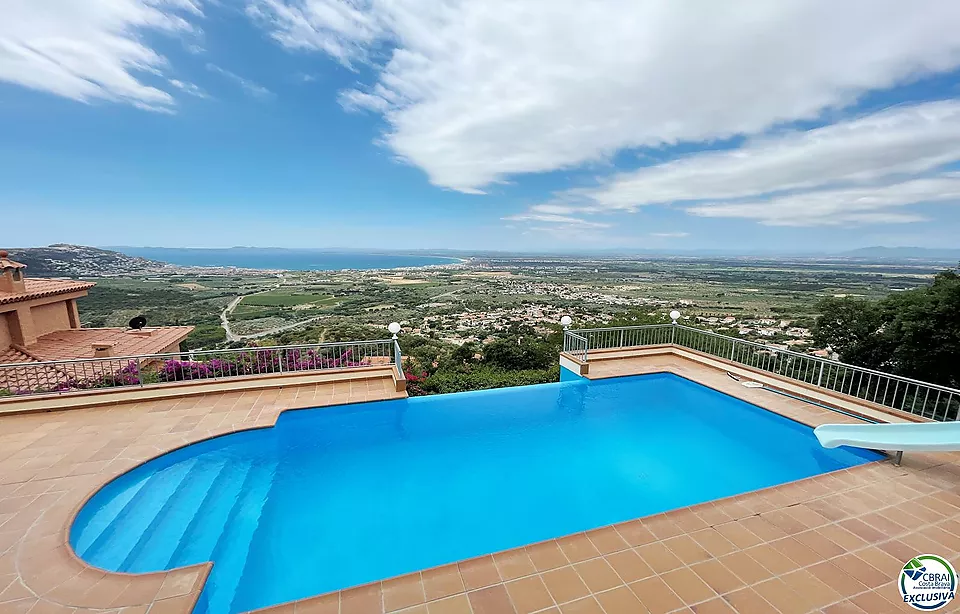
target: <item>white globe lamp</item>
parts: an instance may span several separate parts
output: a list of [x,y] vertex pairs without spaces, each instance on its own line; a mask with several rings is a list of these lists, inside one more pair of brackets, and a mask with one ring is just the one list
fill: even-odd
[[572,318],[568,315],[564,315],[560,320],[560,322],[562,326],[565,330],[569,328],[569,327],[572,323]]
[[388,325],[388,330],[392,335],[392,339],[397,339],[397,335],[401,330],[401,325],[397,322],[393,322]]
[[681,313],[677,310],[673,310],[669,313],[669,317],[671,318],[673,324],[677,324],[677,320],[681,317]]

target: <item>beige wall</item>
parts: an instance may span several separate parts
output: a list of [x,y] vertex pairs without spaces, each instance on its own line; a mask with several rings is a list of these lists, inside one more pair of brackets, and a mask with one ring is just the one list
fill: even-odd
[[67,301],[60,301],[43,305],[36,305],[31,308],[31,312],[34,322],[35,333],[38,337],[56,331],[71,329],[70,314]]
[[6,349],[12,344],[8,321],[9,315],[4,313],[0,313],[0,350]]
[[180,351],[180,344],[181,343],[177,342],[163,349],[160,353],[175,353]]

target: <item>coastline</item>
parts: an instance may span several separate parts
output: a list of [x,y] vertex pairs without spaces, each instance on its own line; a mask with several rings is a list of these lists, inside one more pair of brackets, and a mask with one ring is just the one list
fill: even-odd
[[470,262],[470,258],[442,255],[402,252],[366,252],[354,251],[275,249],[267,248],[191,248],[125,247],[116,249],[126,255],[163,263],[173,268],[184,268],[211,271],[222,271],[243,270],[273,273],[286,271],[293,272],[326,271],[367,271],[413,269],[462,265]]

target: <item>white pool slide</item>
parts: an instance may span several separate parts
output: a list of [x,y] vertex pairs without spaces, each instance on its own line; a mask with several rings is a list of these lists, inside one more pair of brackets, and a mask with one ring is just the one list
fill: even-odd
[[897,464],[905,451],[933,452],[938,451],[960,451],[960,422],[930,422],[926,423],[867,424],[826,424],[815,428],[814,432],[823,447],[832,448],[847,446],[897,452]]

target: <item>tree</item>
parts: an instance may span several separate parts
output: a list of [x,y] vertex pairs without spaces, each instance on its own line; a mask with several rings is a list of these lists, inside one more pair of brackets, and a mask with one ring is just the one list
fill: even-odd
[[184,340],[180,345],[182,350],[190,350],[199,348],[210,349],[215,347],[226,340],[226,334],[223,328],[217,324],[198,324],[194,329]]
[[820,313],[813,331],[814,340],[818,345],[831,347],[839,356],[841,361],[876,369],[883,367],[885,361],[889,359],[889,348],[886,348],[880,332],[882,327],[880,310],[877,304],[869,301],[850,298],[829,298],[821,301],[817,306]]
[[549,369],[558,359],[559,350],[552,345],[525,337],[521,338],[508,337],[491,342],[485,349],[482,363],[495,367],[507,370],[524,370]]
[[470,363],[475,362],[474,356],[479,352],[478,348],[476,344],[472,342],[467,342],[456,348],[451,354],[451,359],[456,364]]
[[826,299],[819,304],[821,314],[817,319],[813,337],[819,344],[833,346],[843,361],[947,386],[960,387],[960,275],[955,271],[945,271],[938,274],[931,286],[893,294],[878,302],[849,299]]
[[882,336],[885,340],[895,372],[902,375],[954,387],[960,387],[960,275],[953,271],[939,273],[930,287],[894,294],[881,301],[879,307],[883,324]]

